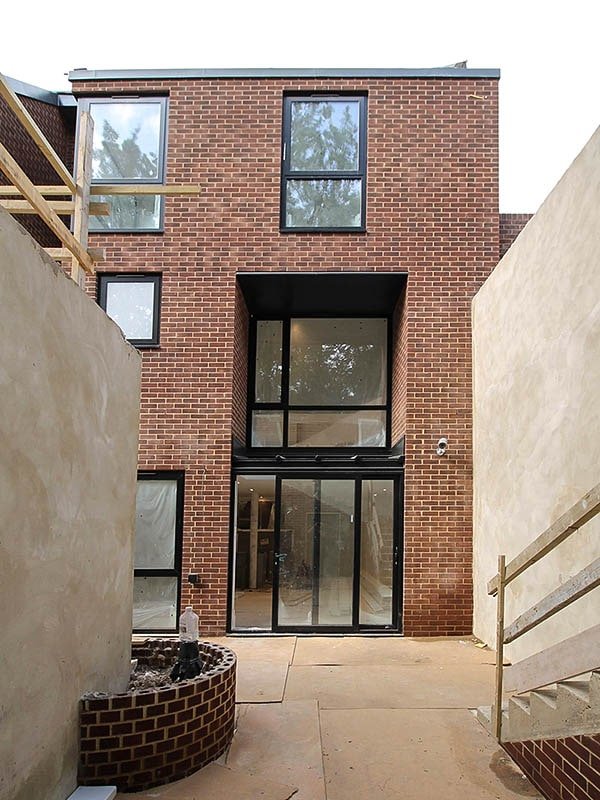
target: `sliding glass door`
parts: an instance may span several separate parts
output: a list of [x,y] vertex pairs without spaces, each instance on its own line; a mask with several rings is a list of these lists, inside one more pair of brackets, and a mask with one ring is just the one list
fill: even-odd
[[236,482],[238,500],[234,538],[234,581],[232,601],[232,630],[318,631],[322,630],[399,629],[399,551],[400,481],[396,478],[377,479],[366,477],[280,477],[273,476],[239,476]]

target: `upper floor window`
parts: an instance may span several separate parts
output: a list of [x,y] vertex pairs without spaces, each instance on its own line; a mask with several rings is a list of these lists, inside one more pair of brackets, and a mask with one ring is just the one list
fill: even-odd
[[[165,170],[166,98],[144,98],[136,99],[104,98],[90,99],[80,101],[81,111],[90,111],[94,124],[92,174],[92,184],[160,184],[164,182]],[[107,217],[90,217],[90,230],[97,231],[156,231],[162,229],[162,198],[156,195],[136,194],[125,195],[114,194],[109,196],[95,196],[100,200],[111,203],[111,214]]]
[[110,318],[119,325],[126,339],[138,347],[156,346],[159,342],[159,327],[161,274],[100,274],[98,278],[98,302]]
[[289,320],[258,320],[255,327],[254,368],[251,372],[251,387],[250,444],[254,447],[384,447],[387,441],[388,413],[388,320],[384,318],[293,318]]
[[366,98],[362,96],[336,97],[318,96],[288,96],[284,98],[283,157],[281,210],[281,230],[308,231],[321,230],[344,231],[365,229],[366,122]]

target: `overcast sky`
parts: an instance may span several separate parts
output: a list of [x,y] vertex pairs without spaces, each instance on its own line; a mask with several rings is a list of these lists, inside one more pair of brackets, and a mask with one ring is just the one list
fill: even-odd
[[267,67],[437,67],[468,60],[468,67],[500,68],[500,210],[533,213],[600,123],[599,57],[600,51],[599,28],[600,10],[594,0],[574,0],[558,5],[549,0],[501,0],[497,2],[458,0],[443,2],[327,0],[246,0],[223,0],[216,2],[177,0],[135,2],[108,0],[62,4],[43,0],[16,3],[6,0],[0,13],[3,32],[0,50],[0,71],[10,76],[49,89],[68,89],[65,73],[74,68],[113,69]]

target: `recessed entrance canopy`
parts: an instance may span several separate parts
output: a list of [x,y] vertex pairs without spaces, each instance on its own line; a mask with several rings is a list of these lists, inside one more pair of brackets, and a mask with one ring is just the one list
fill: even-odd
[[387,316],[391,314],[405,286],[407,273],[335,273],[322,273],[238,273],[237,279],[244,295],[249,312],[254,315],[267,317],[308,315],[313,316],[329,316],[358,314]]

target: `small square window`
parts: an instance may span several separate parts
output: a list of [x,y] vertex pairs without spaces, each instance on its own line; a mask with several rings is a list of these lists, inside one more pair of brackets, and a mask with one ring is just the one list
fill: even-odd
[[365,227],[366,123],[366,98],[362,96],[337,97],[325,96],[289,96],[284,99],[283,160],[281,200],[281,229],[285,231],[363,231]]
[[115,275],[99,275],[98,292],[98,302],[112,320],[118,324],[127,340],[138,347],[155,346],[159,344],[159,327],[161,276],[157,274]]
[[[93,185],[110,184],[163,184],[165,175],[166,98],[123,99],[119,98],[88,98],[80,101],[80,110],[89,112],[94,122],[92,171],[92,181]],[[134,195],[112,194],[107,196],[95,195],[95,199],[111,204],[110,216],[90,216],[90,230],[130,232],[163,230],[163,198],[158,195]]]

